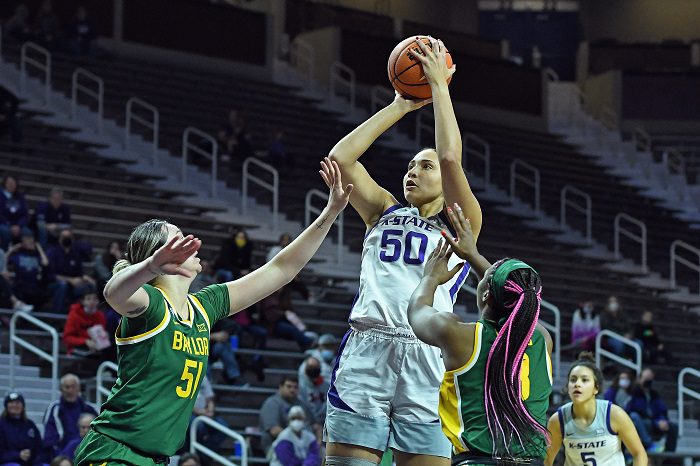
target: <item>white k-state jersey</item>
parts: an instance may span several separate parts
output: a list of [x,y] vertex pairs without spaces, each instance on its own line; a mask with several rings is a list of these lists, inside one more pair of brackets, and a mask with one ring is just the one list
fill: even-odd
[[[455,234],[444,212],[430,218],[421,217],[417,208],[395,205],[385,211],[380,219],[365,236],[363,247],[359,291],[353,304],[350,316],[350,322],[358,322],[373,326],[383,326],[405,329],[412,335],[407,315],[409,299],[422,278],[425,262],[442,237],[441,228]],[[439,286],[436,292],[433,306],[439,311],[452,312],[457,293],[469,273],[469,265],[465,264],[462,270],[446,284]],[[461,261],[454,253],[449,262],[450,268]]]
[[585,429],[578,426],[573,420],[573,410],[571,402],[559,408],[558,413],[559,420],[565,452],[565,466],[625,466],[624,456],[621,450],[621,443],[617,434],[613,432],[610,420],[612,408],[612,402],[605,400],[596,400],[596,415],[592,423]]

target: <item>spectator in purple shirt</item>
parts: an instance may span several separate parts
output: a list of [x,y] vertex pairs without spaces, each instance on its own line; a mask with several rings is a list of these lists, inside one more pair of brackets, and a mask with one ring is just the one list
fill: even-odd
[[300,406],[293,406],[288,413],[288,420],[289,424],[278,436],[273,444],[271,454],[272,458],[270,464],[272,466],[320,466],[321,462],[318,443],[316,437],[309,431],[305,429],[305,410]]
[[[47,253],[50,270],[49,282],[56,282],[64,285],[67,289],[67,294],[69,299],[73,300],[82,295],[85,289],[95,286],[95,279],[84,273],[83,266],[84,254],[75,247],[72,231],[67,229],[62,231],[59,236],[59,244],[50,248]],[[65,307],[61,305],[61,310]]]
[[44,248],[58,244],[58,237],[61,230],[69,229],[71,225],[71,217],[69,205],[64,204],[64,196],[63,192],[59,187],[52,188],[47,201],[43,201],[38,204],[35,210],[35,221],[38,233],[40,243]]
[[24,195],[20,192],[19,185],[15,177],[9,175],[4,178],[2,190],[0,194],[0,247],[6,250],[10,242],[17,243],[20,239],[22,229],[26,227],[28,222],[28,212],[26,202]]

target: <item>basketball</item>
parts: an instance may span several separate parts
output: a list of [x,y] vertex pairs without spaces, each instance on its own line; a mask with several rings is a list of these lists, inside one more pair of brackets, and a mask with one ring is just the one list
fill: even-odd
[[[432,94],[430,86],[424,75],[421,63],[415,59],[414,53],[423,53],[416,43],[416,36],[412,36],[398,43],[391,53],[388,62],[388,73],[389,79],[394,89],[400,93],[404,98],[420,100],[430,98]],[[446,61],[448,68],[454,64],[450,54],[446,49]],[[417,36],[429,47],[431,47],[430,39],[426,36]],[[451,82],[451,77],[448,77],[447,82]]]

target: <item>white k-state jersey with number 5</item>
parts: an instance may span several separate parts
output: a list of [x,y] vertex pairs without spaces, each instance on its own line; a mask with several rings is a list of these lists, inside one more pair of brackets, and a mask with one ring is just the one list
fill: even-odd
[[[380,219],[365,236],[363,247],[359,290],[352,307],[349,322],[359,322],[365,324],[401,328],[410,330],[407,315],[408,304],[410,297],[422,278],[426,260],[442,238],[440,230],[444,229],[454,235],[453,228],[443,212],[431,218],[421,217],[417,208],[395,205],[385,211]],[[451,312],[458,292],[469,272],[469,265],[465,264],[464,268],[447,283],[439,287],[434,298],[434,306],[438,311]],[[454,253],[449,262],[450,268],[459,263],[460,259]]]

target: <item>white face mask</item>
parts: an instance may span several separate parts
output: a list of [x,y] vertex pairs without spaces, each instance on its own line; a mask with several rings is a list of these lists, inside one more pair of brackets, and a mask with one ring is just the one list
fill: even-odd
[[304,425],[304,421],[299,419],[295,419],[291,421],[290,421],[289,425],[293,431],[298,433],[299,432],[303,429]]
[[619,308],[619,303],[615,302],[610,302],[608,305],[608,309],[614,312],[615,310],[616,312]]
[[619,383],[619,387],[625,389],[629,387],[630,385],[630,380],[628,379],[620,379],[618,385]]

